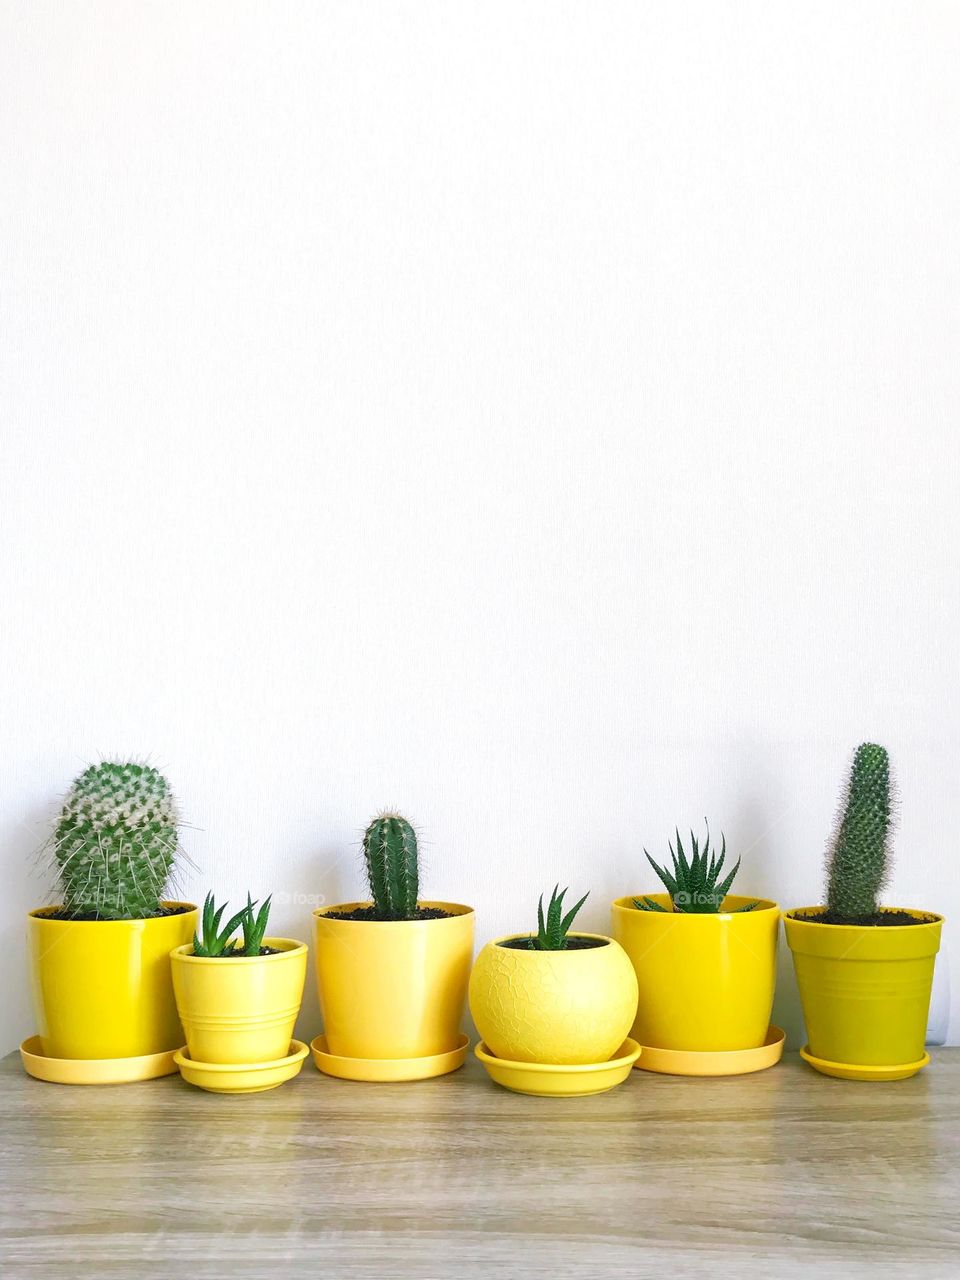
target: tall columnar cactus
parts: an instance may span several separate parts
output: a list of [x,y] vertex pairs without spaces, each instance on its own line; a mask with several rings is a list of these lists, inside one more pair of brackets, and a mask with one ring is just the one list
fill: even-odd
[[407,920],[416,918],[419,881],[418,847],[416,834],[410,823],[399,814],[386,811],[372,821],[365,832],[363,846],[366,867],[371,893],[378,916],[384,920]]
[[63,910],[71,916],[89,916],[109,920],[149,918],[156,915],[178,850],[178,815],[175,800],[163,775],[150,766],[133,763],[104,762],[89,768],[75,780],[67,795],[54,834],[54,847],[63,893]]
[[888,752],[881,746],[865,742],[858,747],[853,762],[845,808],[828,855],[828,911],[853,922],[873,915],[878,911],[878,895],[887,878],[892,809]]

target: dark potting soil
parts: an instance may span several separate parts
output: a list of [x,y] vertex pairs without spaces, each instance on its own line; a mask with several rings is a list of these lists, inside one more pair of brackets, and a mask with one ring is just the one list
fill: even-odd
[[[61,908],[42,912],[42,918],[52,920],[91,922],[100,922],[114,919],[110,917],[103,917],[96,912],[76,913],[71,913]],[[188,905],[178,904],[175,906],[162,908],[149,917],[130,917],[138,919],[154,919],[182,914],[194,909]]]
[[[592,949],[607,945],[607,940],[581,937],[569,937],[563,950],[570,951]],[[498,945],[507,949],[528,950],[540,950],[533,945],[534,939],[530,937],[520,937],[502,940]]]
[[[236,957],[247,958],[251,958],[240,948],[232,948],[223,952],[219,958],[232,958]],[[277,949],[265,946],[261,946],[258,955],[263,956],[278,954],[281,952]]]
[[931,922],[932,916],[916,916],[904,911],[879,911],[868,917],[854,919],[842,916],[838,913],[825,910],[819,913],[807,913],[794,917],[798,920],[830,925],[848,925],[874,927],[916,925]]
[[[327,918],[342,920],[369,921],[378,922],[390,922],[372,906],[353,909],[348,912],[337,912],[331,911],[324,913]],[[450,918],[456,914],[438,908],[417,906],[415,915],[410,919],[419,920],[429,920]]]

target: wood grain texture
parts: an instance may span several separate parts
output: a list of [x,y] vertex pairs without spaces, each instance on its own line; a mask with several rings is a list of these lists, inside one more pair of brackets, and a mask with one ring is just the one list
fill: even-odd
[[693,1080],[638,1074],[608,1095],[564,1101],[521,1097],[490,1084],[472,1056],[463,1070],[445,1078],[405,1085],[365,1085],[322,1078],[308,1062],[298,1079],[271,1093],[235,1098],[206,1095],[175,1078],[120,1087],[72,1088],[31,1081],[13,1055],[0,1062],[0,1273],[8,1280],[69,1276],[263,1279],[289,1269],[346,1280],[374,1277],[579,1277],[791,1276],[956,1278],[960,1265],[960,1050],[941,1050],[929,1070],[907,1082],[865,1085],[820,1078],[791,1055],[769,1072],[737,1079]]

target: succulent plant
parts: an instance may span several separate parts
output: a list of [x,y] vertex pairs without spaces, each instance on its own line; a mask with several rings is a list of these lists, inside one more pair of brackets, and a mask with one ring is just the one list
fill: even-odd
[[161,913],[161,901],[178,853],[178,810],[166,779],[157,769],[144,764],[107,761],[88,767],[73,783],[65,798],[52,843],[63,894],[63,912],[67,915],[109,920],[149,918]]
[[530,950],[552,951],[565,950],[568,944],[567,934],[576,915],[589,895],[585,894],[564,916],[562,912],[563,902],[567,889],[558,892],[558,884],[552,893],[545,917],[543,906],[543,897],[541,893],[538,905],[538,934],[526,940]]
[[[721,882],[720,877],[726,857],[725,838],[721,832],[722,843],[719,857],[710,851],[710,834],[707,826],[707,834],[702,850],[694,833],[690,832],[691,856],[688,862],[677,828],[676,833],[676,850],[669,844],[673,868],[672,874],[655,862],[648,852],[644,850],[648,861],[669,893],[676,913],[693,914],[718,913],[740,867],[740,858]],[[634,899],[634,905],[640,910],[662,912],[668,910],[649,897]],[[752,911],[758,905],[755,901],[733,909],[734,913]]]
[[[215,958],[227,956],[256,956],[260,955],[271,903],[271,896],[266,899],[258,912],[254,911],[257,905],[248,893],[246,906],[229,919],[221,930],[220,921],[226,909],[226,902],[216,907],[213,892],[206,897],[201,915],[201,928],[193,937],[193,955],[202,958]],[[243,944],[239,946],[232,941],[237,928],[242,928]]]
[[829,913],[853,922],[876,915],[880,891],[887,879],[889,867],[889,840],[893,813],[889,761],[887,750],[878,744],[864,743],[857,748],[852,765],[845,806],[828,854],[827,908]]
[[415,919],[417,915],[419,880],[419,859],[416,833],[410,823],[398,813],[384,812],[372,820],[364,834],[363,847],[366,869],[371,893],[378,918],[386,921]]

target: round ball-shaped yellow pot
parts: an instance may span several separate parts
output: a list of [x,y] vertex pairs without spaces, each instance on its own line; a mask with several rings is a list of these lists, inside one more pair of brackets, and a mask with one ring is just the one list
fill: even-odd
[[295,940],[269,937],[262,944],[277,951],[274,955],[224,958],[194,956],[192,942],[174,950],[171,955],[174,991],[190,1057],[194,1062],[210,1064],[253,1064],[276,1061],[289,1055],[295,1023],[300,1009],[306,974],[307,944]]
[[487,1048],[500,1059],[543,1064],[594,1064],[608,1061],[623,1044],[635,1016],[638,984],[628,957],[615,941],[593,934],[576,934],[569,937],[594,939],[601,944],[590,948],[547,951],[519,949],[501,945],[522,934],[491,940],[480,952],[470,978],[469,999],[472,1016]]
[[174,1051],[184,1043],[174,999],[169,958],[171,949],[191,939],[197,923],[197,908],[191,904],[164,902],[163,907],[185,907],[180,913],[142,920],[98,921],[51,919],[58,907],[35,910],[28,917],[33,999],[43,1055],[53,1058],[86,1059],[132,1058]]
[[474,911],[466,905],[432,901],[419,904],[451,913],[440,919],[400,921],[339,920],[329,913],[349,912],[370,903],[349,903],[315,910],[316,973],[327,1048],[332,1055],[365,1059],[423,1058],[447,1053],[459,1047],[460,1030],[473,951]]
[[[779,910],[774,901],[731,895],[725,899],[726,912],[697,914],[674,913],[669,894],[648,894],[667,911],[641,911],[633,905],[633,896],[617,899],[612,906],[612,931],[629,956],[639,984],[639,1002],[631,1036],[645,1047],[700,1052],[736,1051],[763,1046],[769,1026],[775,987]],[[731,909],[758,900],[753,912],[736,912]]]
[[804,918],[821,911],[822,907],[798,908],[784,915],[785,932],[793,957],[807,1031],[809,1055],[826,1063],[868,1067],[921,1066],[925,1056],[924,1044],[936,954],[939,948],[943,918],[935,913],[908,911],[921,922],[915,925],[881,926],[831,925]]

